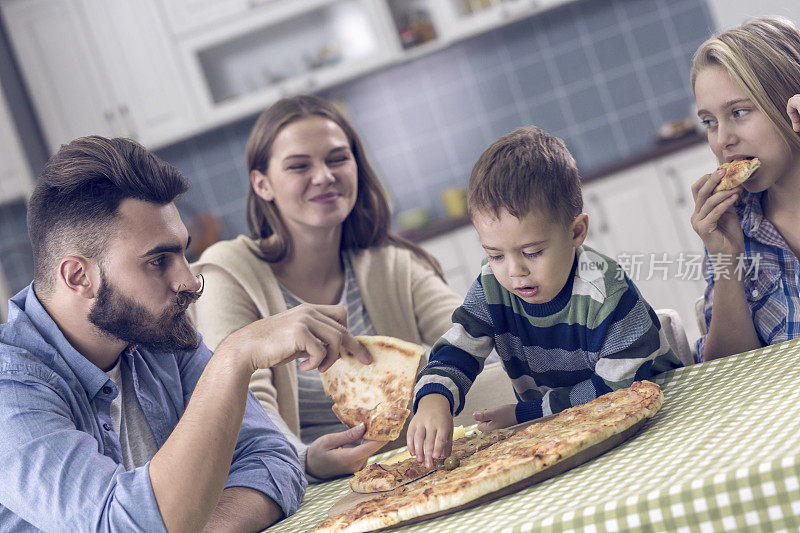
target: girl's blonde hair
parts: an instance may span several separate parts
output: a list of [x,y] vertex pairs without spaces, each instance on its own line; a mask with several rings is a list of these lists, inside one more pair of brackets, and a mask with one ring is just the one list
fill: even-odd
[[691,73],[691,84],[693,91],[699,72],[710,66],[722,66],[741,87],[753,102],[777,128],[789,147],[800,150],[800,136],[793,130],[786,109],[787,101],[794,95],[800,93],[800,32],[791,21],[778,17],[760,17],[748,21],[741,25],[722,32],[704,42],[695,53]]
[[[364,147],[354,128],[339,110],[328,101],[313,95],[298,95],[279,100],[263,112],[258,118],[252,129],[246,145],[245,156],[248,171],[256,170],[266,174],[273,142],[282,129],[291,123],[309,117],[318,116],[331,120],[341,128],[347,137],[358,169],[356,202],[353,209],[344,221],[340,248],[357,250],[389,244],[408,249],[431,268],[440,278],[444,279],[442,270],[437,260],[414,243],[391,231],[390,209],[383,189],[376,173],[367,159]],[[293,245],[291,237],[279,211],[273,202],[268,202],[256,194],[251,181],[246,202],[246,211],[248,224],[252,238],[260,240],[260,248],[265,259],[269,262],[278,262],[291,254]]]

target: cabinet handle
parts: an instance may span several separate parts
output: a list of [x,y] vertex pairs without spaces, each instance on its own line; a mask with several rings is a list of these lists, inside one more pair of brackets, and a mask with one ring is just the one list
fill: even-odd
[[117,117],[116,113],[112,110],[106,110],[103,112],[103,116],[108,125],[109,131],[109,136],[119,136],[117,125]]
[[138,140],[138,133],[131,117],[128,106],[125,104],[119,104],[119,110],[120,114],[124,121],[125,126],[129,136],[134,140]]
[[665,172],[668,178],[673,184],[675,192],[675,199],[677,205],[682,207],[687,204],[687,200],[685,192],[680,181],[679,177],[677,173],[673,167],[667,167]]
[[608,217],[605,211],[604,207],[596,195],[592,194],[588,196],[590,201],[595,207],[597,212],[600,219],[600,222],[598,230],[602,233],[607,233],[609,230],[608,221]]

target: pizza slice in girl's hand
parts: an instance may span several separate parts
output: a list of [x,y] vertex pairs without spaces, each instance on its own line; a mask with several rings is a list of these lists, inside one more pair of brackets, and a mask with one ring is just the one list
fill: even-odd
[[722,164],[717,170],[724,168],[726,172],[720,182],[715,188],[713,192],[717,192],[734,188],[745,182],[760,166],[760,160],[757,158],[752,158],[730,161],[732,162]]
[[337,361],[326,371],[321,374],[324,392],[334,400],[333,411],[347,427],[353,427],[363,422],[367,428],[363,439],[382,441],[391,441],[398,437],[410,412],[408,408],[412,397],[414,384],[421,359],[425,352],[423,346],[386,336],[356,336],[357,340],[365,347],[372,357],[373,364],[363,365],[350,354],[343,351]]

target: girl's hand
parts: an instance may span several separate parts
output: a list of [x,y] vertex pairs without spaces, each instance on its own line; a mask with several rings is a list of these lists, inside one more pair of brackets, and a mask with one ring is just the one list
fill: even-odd
[[694,230],[701,238],[710,256],[724,254],[732,257],[736,256],[744,251],[744,239],[739,220],[733,207],[741,191],[741,186],[729,190],[714,192],[714,188],[718,185],[725,173],[724,168],[709,174],[705,175],[692,186],[692,192],[695,203],[695,208],[691,218],[691,223]]
[[795,132],[800,132],[800,94],[792,96],[788,101],[787,106],[787,113],[792,123],[792,126]]

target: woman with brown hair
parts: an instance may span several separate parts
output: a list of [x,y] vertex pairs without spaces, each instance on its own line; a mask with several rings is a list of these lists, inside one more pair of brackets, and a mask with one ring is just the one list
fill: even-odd
[[[445,284],[438,263],[417,246],[390,231],[390,210],[376,174],[367,160],[361,141],[348,121],[331,104],[315,96],[303,95],[277,101],[256,120],[245,150],[250,179],[246,213],[251,234],[215,244],[204,252],[193,268],[206,279],[205,295],[194,308],[197,327],[212,350],[230,333],[258,319],[307,304],[342,305],[347,309],[348,330],[354,335],[387,335],[418,343],[433,344],[451,325],[450,316],[462,299]],[[324,395],[318,371],[298,373],[297,365],[292,364],[255,372],[249,386],[273,420],[294,443],[311,481],[354,472],[384,443],[365,441],[351,447],[364,433],[363,426],[346,430],[331,411],[332,400]]]
[[710,330],[698,342],[699,360],[709,360],[800,337],[800,295],[798,288],[800,245],[800,132],[800,32],[789,20],[763,16],[722,32],[703,43],[695,54],[691,75],[691,83],[698,108],[698,115],[707,130],[709,146],[721,163],[758,157],[761,166],[744,184],[728,190],[716,190],[724,172],[718,171],[704,176],[692,186],[696,206],[691,221],[706,248],[705,320]]

